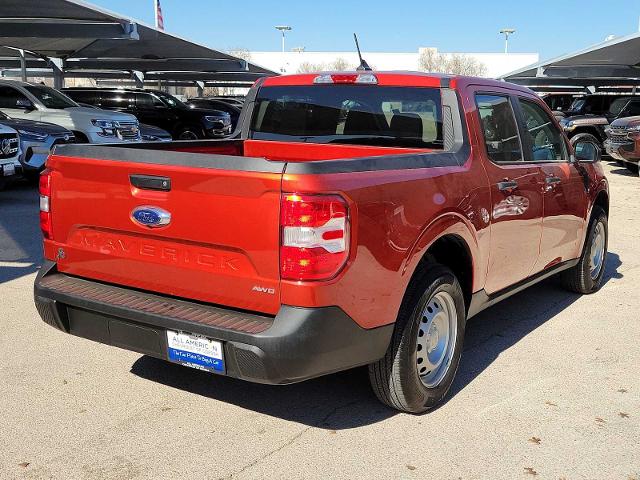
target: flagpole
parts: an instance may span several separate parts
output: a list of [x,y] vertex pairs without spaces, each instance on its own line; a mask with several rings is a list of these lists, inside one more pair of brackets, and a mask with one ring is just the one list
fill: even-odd
[[154,10],[155,28],[157,29],[159,28],[158,19],[158,2],[157,0],[153,0],[154,6]]

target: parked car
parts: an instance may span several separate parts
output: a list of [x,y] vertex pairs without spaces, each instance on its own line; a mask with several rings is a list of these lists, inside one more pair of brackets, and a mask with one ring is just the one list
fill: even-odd
[[29,120],[47,122],[59,125],[73,132],[77,141],[83,143],[119,143],[140,142],[140,137],[137,118],[129,114],[84,108],[59,91],[44,85],[28,83],[11,80],[0,80],[0,110],[13,118],[21,118]]
[[30,120],[11,118],[0,111],[0,124],[7,126],[16,130],[19,135],[21,152],[19,159],[24,176],[32,178],[38,176],[43,169],[45,162],[53,147],[58,144],[71,143],[75,141],[75,137],[71,131],[61,126],[49,123]]
[[570,110],[571,106],[578,97],[573,93],[546,93],[540,95],[543,100],[552,111],[555,116],[562,117],[566,116],[566,112]]
[[595,115],[604,115],[609,109],[612,102],[620,98],[624,97],[624,95],[606,94],[593,94],[589,95],[586,95],[575,98],[567,111],[565,111],[566,116]]
[[640,159],[640,115],[631,117],[614,120],[611,124],[605,131],[607,138],[605,142],[606,152],[613,158],[618,161],[623,163],[631,172],[638,173],[638,167]]
[[367,364],[373,389],[383,403],[405,412],[422,412],[441,403],[453,382],[462,354],[466,320],[487,307],[557,273],[569,290],[588,295],[602,285],[607,253],[608,186],[595,143],[582,141],[572,148],[545,104],[530,89],[494,80],[415,73],[361,72],[269,77],[251,90],[241,119],[243,138],[193,143],[139,144],[129,148],[65,145],[55,152],[41,181],[41,226],[46,260],[35,281],[35,304],[44,321],[65,332],[207,371],[262,383],[285,384]]
[[0,190],[4,189],[8,184],[20,178],[22,174],[22,168],[19,161],[20,151],[20,144],[18,134],[16,130],[0,123]]
[[232,129],[230,116],[226,113],[218,110],[202,109],[192,109],[173,96],[157,90],[85,88],[68,88],[62,90],[68,95],[77,101],[94,105],[106,109],[129,113],[136,116],[140,122],[155,126],[170,132],[174,139],[191,140],[222,137],[231,133]]
[[[605,128],[613,121],[617,119],[640,115],[640,96],[626,96],[616,98],[611,101],[608,108],[604,113],[598,114],[574,115],[560,119],[560,123],[566,133],[572,142],[585,140],[595,143],[603,149],[606,138]],[[603,95],[592,97],[604,97]]]
[[236,96],[230,95],[228,96],[221,96],[207,97],[205,98],[209,98],[226,102],[226,103],[234,105],[240,108],[244,105],[245,100],[245,96]]
[[140,124],[140,129],[142,141],[149,142],[170,142],[173,140],[172,135],[168,132],[158,127],[152,125],[144,124]]
[[[172,137],[170,133],[160,128],[150,125],[142,123],[139,123],[139,128],[141,139],[142,141],[153,142],[168,142],[172,141]],[[81,106],[90,108],[100,110],[100,108],[96,106],[80,102],[76,102]]]
[[227,102],[227,101],[211,97],[198,97],[188,100],[187,104],[190,108],[207,109],[211,109],[226,112],[230,116],[232,128],[234,130],[238,122],[242,108],[242,104]]

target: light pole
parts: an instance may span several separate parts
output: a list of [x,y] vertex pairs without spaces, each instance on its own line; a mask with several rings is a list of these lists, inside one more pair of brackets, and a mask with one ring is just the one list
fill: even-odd
[[283,64],[281,68],[281,72],[284,73],[285,71],[285,32],[293,30],[292,29],[292,27],[287,25],[279,25],[274,27],[281,32],[282,36],[282,56]]
[[508,41],[509,35],[510,35],[516,32],[516,30],[511,28],[506,28],[501,30],[498,32],[505,35],[505,46],[504,53],[507,54],[508,52]]

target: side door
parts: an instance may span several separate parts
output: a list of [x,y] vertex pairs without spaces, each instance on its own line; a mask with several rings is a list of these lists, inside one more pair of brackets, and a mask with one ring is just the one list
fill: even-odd
[[11,117],[28,119],[31,120],[40,120],[41,113],[31,99],[14,87],[6,85],[0,85],[0,110]]
[[134,110],[135,108],[135,103],[134,94],[130,92],[112,91],[101,92],[100,108],[117,111],[125,113],[135,114]]
[[135,98],[137,111],[136,115],[140,122],[159,127],[171,132],[173,131],[173,126],[171,118],[172,114],[164,103],[160,99],[149,93],[136,93]]
[[476,92],[475,97],[482,133],[481,143],[485,146],[481,149],[484,160],[485,169],[490,182],[491,204],[490,220],[491,224],[491,244],[485,291],[492,294],[517,283],[531,275],[538,260],[542,229],[543,200],[542,193],[542,173],[540,168],[524,161],[521,133],[516,118],[514,99],[510,93],[488,92]]
[[585,224],[587,201],[583,178],[575,164],[571,162],[570,153],[563,135],[547,111],[535,99],[518,97],[518,105],[524,130],[523,143],[525,150],[525,161],[541,169],[544,176],[544,189],[543,227],[539,261],[534,270],[539,271],[578,257]]

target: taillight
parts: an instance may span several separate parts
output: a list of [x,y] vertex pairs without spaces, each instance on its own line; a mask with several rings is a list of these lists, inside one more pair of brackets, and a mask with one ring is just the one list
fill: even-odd
[[51,217],[51,173],[49,169],[45,169],[40,176],[39,182],[40,204],[40,228],[45,239],[52,239],[53,237]]
[[347,203],[342,197],[335,195],[311,195],[283,194],[281,202],[281,238],[280,261],[282,278],[292,280],[328,280],[338,274],[347,261],[349,245],[349,220]]

